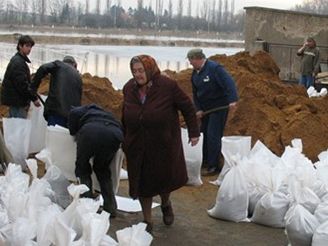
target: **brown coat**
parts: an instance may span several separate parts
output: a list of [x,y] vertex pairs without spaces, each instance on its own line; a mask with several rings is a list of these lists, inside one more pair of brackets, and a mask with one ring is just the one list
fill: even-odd
[[138,93],[138,88],[133,78],[124,86],[123,91],[124,96],[123,109],[123,123],[125,134],[124,146],[123,147],[127,158],[127,162],[130,191],[131,198],[144,197],[149,197],[175,190],[186,184],[187,180],[187,175],[185,161],[182,146],[179,120],[178,111],[181,111],[187,124],[190,138],[199,136],[199,129],[196,118],[194,106],[189,98],[179,87],[176,82],[164,76],[160,75],[153,82],[147,94],[147,98],[144,104],[141,104]]

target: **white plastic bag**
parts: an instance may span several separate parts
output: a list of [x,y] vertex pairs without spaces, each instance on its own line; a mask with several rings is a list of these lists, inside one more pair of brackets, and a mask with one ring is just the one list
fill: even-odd
[[153,238],[149,233],[145,231],[146,225],[145,223],[139,223],[139,224],[116,231],[118,242],[120,246],[146,246],[150,245],[153,239]]
[[187,184],[189,185],[193,185],[198,186],[202,184],[201,175],[202,153],[202,146],[203,138],[201,134],[198,144],[195,146],[191,146],[188,142],[189,140],[188,133],[187,129],[181,128],[181,136],[186,164],[187,172],[188,176],[188,180]]
[[251,149],[251,136],[224,136],[222,139],[222,149],[221,151],[224,157],[224,165],[215,183],[220,186],[224,178],[227,173],[231,168],[232,167],[231,158],[237,154],[242,158],[248,155]]
[[[30,104],[29,117],[28,117],[31,121],[31,126],[32,124],[31,131],[31,136],[29,146],[29,153],[36,153],[42,150],[45,146],[45,138],[47,123],[43,116],[44,108],[43,106],[39,107],[37,107],[32,103]],[[44,101],[46,97],[42,96],[42,97]]]
[[250,221],[247,219],[248,209],[248,204],[249,200],[247,186],[245,179],[240,169],[239,165],[236,165],[236,160],[234,160],[235,164],[226,175],[219,190],[217,194],[216,203],[212,209],[208,210],[208,214],[213,217],[230,221],[239,222],[246,221]]
[[320,224],[325,222],[328,221],[328,201],[326,201],[324,202],[320,204],[319,204],[314,213],[314,215],[318,220],[320,223]]
[[312,246],[326,246],[328,241],[328,221],[325,222],[321,224],[321,225],[317,227],[313,235],[312,242]]
[[27,168],[26,167],[25,159],[27,159],[29,152],[29,146],[31,130],[31,120],[18,118],[3,118],[3,122],[4,138],[6,145],[8,149],[12,155],[15,163],[22,165],[23,168]]
[[286,233],[289,241],[291,245],[300,246],[310,246],[312,241],[312,237],[314,232],[319,225],[318,220],[306,209],[302,205],[296,204],[291,207],[287,212],[285,217],[286,225]]

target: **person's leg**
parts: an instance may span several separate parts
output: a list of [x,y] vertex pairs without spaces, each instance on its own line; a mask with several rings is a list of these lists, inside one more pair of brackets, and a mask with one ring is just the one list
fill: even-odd
[[312,75],[308,75],[306,76],[307,84],[307,88],[308,88],[312,86],[314,86],[314,77]]
[[214,172],[215,171],[219,171],[220,167],[219,166],[219,159],[221,152],[221,140],[223,136],[225,126],[228,114],[228,108],[227,110],[223,110],[210,114],[209,119],[208,128],[207,147],[208,161],[208,171]]
[[139,201],[142,208],[143,215],[144,219],[144,221],[147,225],[146,230],[151,233],[152,231],[153,224],[152,221],[152,202],[153,198],[151,197],[139,197]]
[[101,128],[98,125],[98,129],[102,135],[102,140],[98,139],[97,143],[94,144],[97,148],[94,158],[94,162],[93,169],[96,175],[100,185],[101,193],[104,199],[104,204],[103,209],[111,214],[111,218],[116,217],[117,203],[115,197],[115,193],[113,188],[113,184],[110,167],[111,162],[115,155],[119,147],[120,142],[115,136],[115,132],[113,128],[109,127],[105,127]]
[[202,119],[201,124],[201,132],[203,133],[203,137],[202,154],[202,168],[208,168],[208,162],[207,145],[207,136],[208,120],[208,116],[206,116]]
[[81,196],[93,198],[92,178],[91,180],[92,169],[89,161],[92,156],[92,152],[90,149],[89,143],[82,137],[84,136],[78,136],[77,139],[77,155],[76,160],[75,173],[76,177],[80,179],[80,183],[86,185],[89,189],[89,191],[82,194],[83,195]]
[[303,87],[307,88],[307,79],[305,75],[301,75],[299,80],[299,84],[305,86]]
[[10,106],[9,109],[9,117],[12,118],[21,118],[26,119],[27,117],[28,111],[28,107],[22,107]]
[[165,194],[160,194],[161,200],[162,201],[161,208],[163,215],[163,223],[166,225],[172,225],[174,221],[174,215],[171,202],[170,199],[170,193],[163,193]]
[[110,213],[111,218],[112,218],[116,217],[117,211],[117,204],[114,191],[113,188],[113,184],[112,180],[111,173],[109,166],[116,152],[117,151],[112,151],[110,150],[109,152],[97,153],[94,158],[94,162],[93,169],[95,173],[100,186],[101,193],[104,200],[104,203],[103,208],[106,212]]

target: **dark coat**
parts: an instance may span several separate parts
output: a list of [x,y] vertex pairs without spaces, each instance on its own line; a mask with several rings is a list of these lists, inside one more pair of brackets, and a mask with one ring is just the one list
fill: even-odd
[[27,63],[31,63],[28,57],[24,56],[17,52],[11,59],[7,67],[2,84],[1,93],[1,101],[3,105],[20,107],[24,107],[29,105],[30,101],[34,101],[38,98],[30,91],[30,82],[31,84],[30,75],[30,71]]
[[48,96],[45,103],[44,115],[47,120],[47,115],[56,115],[64,117],[68,117],[69,111],[70,113],[71,106],[81,106],[82,88],[82,81],[81,77],[76,68],[69,64],[58,60],[56,61],[44,64],[40,66],[35,75],[31,85],[31,89],[36,93],[41,81],[46,75],[51,74],[50,80],[49,91]]
[[176,82],[164,76],[161,75],[153,81],[149,89],[145,103],[141,104],[138,93],[138,88],[133,78],[124,86],[123,91],[124,96],[123,107],[123,123],[125,139],[123,145],[126,156],[130,189],[130,195],[132,198],[143,197],[149,197],[170,192],[177,189],[186,184],[187,180],[187,175],[185,162],[182,145],[180,128],[178,111],[181,111],[188,127],[189,138],[200,136],[195,114],[195,110],[191,101],[187,95],[180,89]]

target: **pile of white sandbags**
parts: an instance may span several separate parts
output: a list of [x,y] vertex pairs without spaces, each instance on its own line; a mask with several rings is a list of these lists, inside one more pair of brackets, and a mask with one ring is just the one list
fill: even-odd
[[[30,185],[30,176],[22,172],[20,165],[10,164],[6,171],[5,176],[0,176],[0,245],[26,246],[35,245],[48,246],[52,245],[61,246],[94,245],[108,246],[113,245],[150,245],[153,237],[145,231],[146,224],[141,223],[131,228],[127,228],[117,232],[118,243],[107,234],[110,224],[108,213],[104,211],[97,213],[103,202],[102,198],[95,200],[87,198],[79,198],[81,194],[88,190],[87,186],[70,184],[67,189],[73,201],[64,209],[52,201],[56,194],[52,187],[57,181],[57,191],[63,195],[63,193],[58,185],[62,185],[62,180],[57,180],[53,177],[44,177],[41,179],[34,177]],[[35,175],[35,163],[28,163],[30,168]],[[51,179],[52,185],[46,180]],[[51,168],[47,171],[51,172]]]
[[[285,228],[288,239],[291,245],[320,245],[326,245],[328,237],[328,223],[325,223],[328,219],[328,151],[322,152],[319,156],[319,161],[314,164],[302,153],[302,143],[300,139],[293,139],[291,146],[287,146],[281,157],[276,156],[259,140],[249,152],[245,151],[245,144],[240,144],[240,138],[233,148],[238,150],[238,145],[242,150],[229,156],[225,155],[227,170],[224,176],[219,177],[215,183],[221,185],[217,195],[215,206],[208,211],[209,215],[216,218],[237,222],[251,221],[260,224],[272,227]],[[224,150],[225,140],[221,149]]]
[[326,88],[321,88],[320,92],[319,92],[312,86],[311,86],[307,89],[307,93],[309,97],[322,97],[326,96],[328,91],[327,90]]

